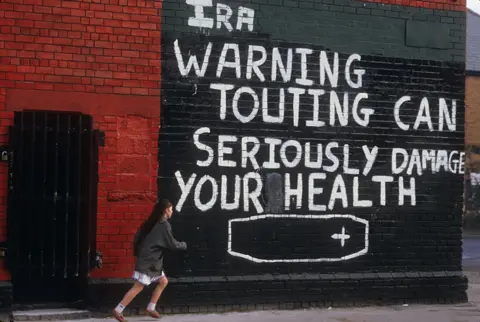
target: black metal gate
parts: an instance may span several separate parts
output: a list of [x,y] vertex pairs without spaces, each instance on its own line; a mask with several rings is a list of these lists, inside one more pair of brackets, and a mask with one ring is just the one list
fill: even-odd
[[81,113],[46,111],[24,111],[15,113],[14,124],[10,129],[9,145],[10,149],[9,172],[9,184],[7,214],[7,264],[12,276],[13,294],[15,303],[73,302],[82,299],[86,292],[88,273],[95,263],[95,248],[98,171],[98,134],[93,128],[92,117]]

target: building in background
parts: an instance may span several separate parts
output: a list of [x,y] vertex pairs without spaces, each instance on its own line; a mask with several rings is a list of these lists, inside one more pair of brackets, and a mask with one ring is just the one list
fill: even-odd
[[467,25],[466,68],[466,103],[465,138],[467,157],[467,168],[465,190],[465,203],[464,226],[466,230],[475,230],[480,228],[480,125],[480,26],[480,1],[476,0],[467,2]]
[[[75,0],[1,0],[0,5],[0,137],[1,146],[0,233],[5,252],[0,271],[0,298],[2,305],[59,301],[67,303],[83,300],[89,305],[112,309],[129,286],[134,260],[130,243],[141,221],[148,216],[156,197],[167,197],[174,203],[176,213],[172,219],[176,237],[188,243],[188,253],[166,256],[165,265],[170,282],[159,305],[173,312],[274,307],[289,308],[347,303],[465,302],[467,282],[462,272],[462,220],[465,159],[464,145],[465,49],[466,9],[464,0],[401,1],[315,0],[256,1],[204,0]],[[144,307],[140,297],[131,307]]]

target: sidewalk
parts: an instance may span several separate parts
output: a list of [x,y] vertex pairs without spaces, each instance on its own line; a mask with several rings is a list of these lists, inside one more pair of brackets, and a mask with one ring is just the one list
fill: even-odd
[[[480,322],[480,311],[474,306],[468,303],[463,305],[435,306],[428,306],[420,305],[404,307],[399,306],[380,308],[376,307],[362,308],[314,309],[290,311],[262,311],[239,313],[195,315],[176,315],[163,317],[160,321],[169,322],[242,322],[246,321],[253,322],[288,322],[292,321],[305,322],[406,322],[410,321],[435,322]],[[150,318],[141,316],[143,317],[127,318],[131,322],[148,322],[155,321]],[[71,322],[96,322],[117,321],[112,318],[104,319],[77,320]]]
[[[242,322],[246,320],[250,322],[288,322],[292,321],[305,322],[428,322],[480,322],[480,269],[473,271],[464,271],[469,280],[468,296],[469,302],[455,305],[397,305],[378,307],[327,308],[298,310],[237,312],[220,314],[179,314],[163,316],[159,321],[166,322]],[[104,318],[99,318],[68,320],[62,320],[68,322],[116,322],[112,315]],[[146,316],[126,316],[128,322],[152,322],[156,320]],[[1,322],[10,322],[5,319]]]
[[[216,314],[167,315],[159,321],[168,322],[242,322],[246,321],[253,322],[288,322],[292,321],[305,322],[411,322],[419,321],[424,322],[480,322],[480,272],[466,272],[470,282],[468,293],[469,297],[469,303],[454,305],[416,305],[377,307],[351,308],[313,309],[301,310],[275,311],[262,311]],[[83,320],[76,320],[71,322],[117,322],[112,317]],[[126,317],[129,322],[153,322],[151,318],[144,316],[139,317]]]

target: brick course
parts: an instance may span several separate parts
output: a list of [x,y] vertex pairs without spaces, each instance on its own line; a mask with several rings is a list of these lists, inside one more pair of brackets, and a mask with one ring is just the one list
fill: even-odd
[[458,0],[451,0],[429,1],[423,1],[401,0],[365,0],[367,1],[376,2],[386,4],[405,6],[417,7],[430,9],[445,10],[465,11],[466,1],[464,0],[456,1]]

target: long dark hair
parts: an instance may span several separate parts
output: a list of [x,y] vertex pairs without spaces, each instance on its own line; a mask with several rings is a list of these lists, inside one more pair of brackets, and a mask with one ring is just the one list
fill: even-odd
[[166,199],[163,199],[155,204],[150,215],[142,224],[139,229],[139,235],[134,248],[137,249],[139,245],[144,239],[151,231],[157,222],[163,219],[164,213],[167,208],[173,207],[170,201]]

